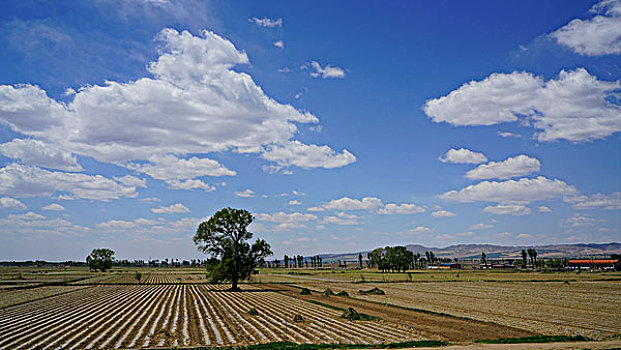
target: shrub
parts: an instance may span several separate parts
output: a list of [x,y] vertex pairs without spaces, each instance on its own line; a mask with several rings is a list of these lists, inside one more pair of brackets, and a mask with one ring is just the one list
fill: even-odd
[[350,307],[349,309],[344,312],[341,316],[341,318],[345,318],[350,321],[360,320],[360,315],[355,309]]
[[300,292],[299,294],[302,295],[311,295],[311,293],[309,289],[307,288],[303,288]]
[[346,291],[342,291],[336,294],[338,296],[342,296],[349,297],[349,295]]
[[250,310],[248,312],[249,315],[254,316],[258,316],[259,314],[259,312],[255,309],[257,308],[250,308]]
[[140,283],[142,276],[143,275],[139,272],[136,272],[134,276],[134,277],[138,282],[139,283]]
[[332,289],[327,289],[323,292],[323,296],[325,297],[329,297],[335,295],[331,290]]
[[300,323],[304,322],[304,320],[302,316],[303,315],[297,314],[296,314],[293,319],[293,322],[296,323]]
[[368,293],[364,292],[366,291],[360,290],[359,289],[358,294],[362,295],[366,295]]

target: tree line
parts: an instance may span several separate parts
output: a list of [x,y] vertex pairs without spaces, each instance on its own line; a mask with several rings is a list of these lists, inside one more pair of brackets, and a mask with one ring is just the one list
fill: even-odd
[[[306,258],[301,255],[292,256],[284,255],[283,262],[284,268],[299,268],[306,267],[319,268],[323,267],[323,258],[319,256],[313,256]],[[280,260],[276,259],[267,263],[267,266],[276,268],[281,267]]]

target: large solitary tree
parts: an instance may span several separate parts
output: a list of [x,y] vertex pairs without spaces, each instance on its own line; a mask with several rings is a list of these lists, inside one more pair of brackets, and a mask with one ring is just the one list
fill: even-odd
[[248,211],[241,209],[233,209],[229,207],[220,210],[208,220],[200,224],[193,239],[199,250],[212,256],[207,265],[209,277],[212,283],[223,281],[232,281],[231,291],[239,291],[238,281],[248,278],[256,269],[265,263],[265,258],[272,254],[269,244],[264,240],[258,239],[251,246],[247,241],[254,235],[246,229],[253,219],[252,215]]
[[112,267],[113,262],[114,258],[114,251],[110,249],[104,248],[99,249],[93,249],[92,253],[85,259],[88,265],[90,270],[100,270],[104,272]]

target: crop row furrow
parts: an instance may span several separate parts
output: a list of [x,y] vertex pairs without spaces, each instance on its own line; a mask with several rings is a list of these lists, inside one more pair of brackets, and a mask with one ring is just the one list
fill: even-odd
[[[295,305],[306,314],[309,318],[319,324],[325,323],[325,320],[330,319],[330,327],[335,330],[346,336],[349,342],[378,343],[382,341],[386,335],[386,334],[372,330],[367,327],[374,322],[366,322],[364,327],[357,323],[353,322],[348,322],[340,318],[340,312],[327,309],[314,307],[310,304],[302,303]],[[280,307],[285,304],[290,303],[290,297],[279,295],[271,300],[264,301],[270,303],[276,307]],[[349,335],[356,334],[356,339]]]
[[[220,340],[220,336],[208,313],[204,313],[204,307],[200,308],[203,306],[198,304],[202,301],[196,296],[196,291],[192,286],[188,288],[189,294],[191,297],[192,303],[194,307],[190,310],[194,316],[194,317],[190,319],[191,328],[196,328],[196,322],[191,322],[192,320],[196,321],[197,320],[199,321],[199,325],[198,329],[202,334],[203,342],[199,344],[207,345],[212,344],[212,339]],[[208,328],[204,320],[207,320],[209,326]]]
[[[352,332],[349,326],[338,318],[340,312],[329,309],[314,306],[305,302],[296,301],[293,308],[290,306],[294,300],[279,294],[262,295],[265,293],[258,293],[259,302],[269,309],[285,310],[293,316],[298,313],[311,323],[308,324],[308,331],[312,332],[315,336],[323,341],[330,341],[330,339],[325,337],[326,333],[331,334],[330,338],[342,339],[340,342],[351,343],[357,342],[361,343],[378,342],[374,337],[369,338],[361,336]],[[327,328],[326,322],[330,322]]]
[[[263,330],[271,334],[270,339],[254,325],[252,321],[252,316],[250,316],[250,321],[245,318],[243,309],[244,305],[244,298],[238,298],[238,300],[233,301],[224,293],[208,293],[207,296],[213,298],[216,304],[220,305],[226,308],[230,314],[232,314],[236,320],[238,320],[246,326],[244,327],[238,327],[245,332],[250,339],[248,343],[254,343],[260,341],[256,338],[261,338],[261,341],[265,342],[272,341],[277,341],[279,340],[272,331],[260,325],[258,326],[265,329]],[[246,305],[246,311],[250,310],[253,307]]]
[[[48,337],[57,330],[71,323],[74,318],[79,319],[93,314],[104,308],[107,302],[107,298],[99,298],[97,301],[91,304],[70,308],[63,308],[58,312],[48,317],[37,319],[22,325],[20,328],[3,335],[5,340],[13,341],[10,343],[0,342],[0,346],[14,346],[19,345],[20,347],[27,346],[47,336]],[[111,298],[119,300],[130,295],[131,291],[117,289],[115,294]],[[34,329],[34,332],[24,332],[24,326],[28,329]],[[9,334],[13,335],[19,333],[9,338]]]
[[140,288],[141,293],[135,293],[135,297],[125,301],[124,305],[110,318],[96,329],[77,341],[76,343],[71,344],[70,348],[73,349],[80,347],[90,348],[94,348],[105,339],[113,339],[123,328],[126,323],[127,319],[137,312],[143,305],[141,301],[157,293],[156,288]]
[[159,295],[161,294],[162,290],[161,288],[154,288],[158,291],[143,303],[144,307],[142,308],[142,312],[136,313],[125,323],[123,327],[124,331],[118,334],[116,339],[110,338],[105,340],[105,342],[100,347],[104,348],[110,344],[114,343],[114,348],[126,347],[128,342],[128,338],[134,333],[136,328],[139,326],[140,322],[150,310],[154,305],[160,301]]
[[152,307],[146,319],[141,319],[141,325],[137,329],[136,333],[127,344],[127,345],[123,347],[128,347],[130,348],[135,347],[136,344],[141,337],[147,327],[153,322],[153,318],[159,310],[163,310],[167,302],[169,302],[169,297],[171,293],[171,289],[169,285],[163,288],[163,294],[158,296],[158,300],[154,307]]
[[220,311],[220,317],[223,317],[227,325],[233,330],[237,338],[236,343],[252,344],[257,342],[256,337],[257,333],[266,338],[251,324],[234,308],[226,301],[222,299],[217,294],[219,293],[203,293],[203,296],[206,298],[208,303],[219,306],[215,309]]
[[[166,316],[163,317],[161,323],[154,326],[148,336],[149,341],[147,344],[145,341],[145,346],[150,345],[159,347],[164,346],[166,342],[170,340],[172,333],[168,332],[168,324],[174,322],[175,313],[174,310],[177,310],[177,305],[179,302],[179,295],[184,286],[176,286],[174,290],[174,294],[171,301],[168,306],[166,312]],[[162,332],[161,339],[157,340],[156,337],[158,332]],[[156,331],[156,326],[159,331]],[[155,340],[157,343],[155,344]]]
[[[264,306],[269,310],[273,309],[278,310],[283,310],[291,319],[296,313],[302,315],[304,319],[310,322],[309,325],[310,331],[319,339],[323,341],[330,341],[330,338],[341,340],[338,342],[353,343],[353,335],[348,335],[346,329],[335,323],[337,315],[331,310],[321,308],[323,312],[320,317],[314,317],[313,313],[308,309],[303,307],[306,302],[296,302],[293,308],[290,307],[290,301],[280,301],[280,295],[276,294],[271,298],[264,296],[257,296],[257,303]],[[324,327],[324,323],[329,320],[330,327]],[[364,342],[362,338],[356,337],[355,341]],[[325,334],[329,334],[328,338]]]
[[80,290],[77,294],[73,294],[71,298],[68,299],[61,296],[55,296],[45,300],[39,300],[16,306],[10,307],[0,314],[0,328],[4,328],[8,325],[15,326],[19,324],[18,322],[31,322],[37,318],[44,317],[50,314],[56,314],[58,307],[69,308],[94,300],[105,298],[101,293],[99,287],[95,290]]
[[[55,339],[56,341],[51,348],[75,348],[84,343],[89,339],[95,337],[99,332],[106,333],[105,330],[110,329],[109,325],[112,321],[121,319],[121,315],[127,314],[131,313],[131,307],[137,303],[133,303],[138,300],[143,296],[137,291],[127,298],[120,301],[116,307],[104,309],[103,312],[92,318],[92,321],[86,320],[87,327],[76,328],[63,333],[62,335]],[[73,336],[62,344],[58,343],[69,336]]]
[[223,320],[226,316],[221,313],[220,308],[216,308],[212,302],[209,302],[206,297],[204,291],[199,288],[193,286],[191,287],[196,288],[197,294],[201,300],[201,304],[207,306],[209,310],[209,313],[214,320],[220,330],[220,334],[224,333],[226,339],[226,343],[229,344],[235,343],[235,340],[232,335],[228,327]]

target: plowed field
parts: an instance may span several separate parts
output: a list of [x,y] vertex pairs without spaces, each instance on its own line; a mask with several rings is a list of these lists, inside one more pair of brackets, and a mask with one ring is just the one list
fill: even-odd
[[[185,285],[137,285],[133,286],[95,286],[10,307],[0,310],[0,349],[67,349],[130,348],[175,346],[249,344],[282,341],[309,343],[385,343],[422,339],[409,327],[383,321],[361,321],[351,322],[339,317],[342,312],[295,299],[278,293],[256,289],[232,293],[224,290],[225,286]],[[301,314],[305,322],[293,323],[294,314]],[[246,313],[251,308],[256,308],[260,314],[252,317]]]
[[[568,284],[561,282],[471,282],[405,283],[360,284],[320,282],[305,282],[297,285],[319,290],[330,288],[336,292],[345,290],[356,298],[406,307],[420,309],[491,322],[544,334],[581,335],[596,338],[604,338],[608,336],[621,334],[621,282],[614,281],[606,282],[572,282]],[[360,295],[359,290],[367,290],[377,287],[385,291],[386,295]]]

